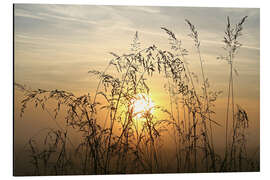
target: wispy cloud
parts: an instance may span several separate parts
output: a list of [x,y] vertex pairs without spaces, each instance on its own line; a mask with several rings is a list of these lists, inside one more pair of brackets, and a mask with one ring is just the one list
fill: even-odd
[[15,9],[15,11],[14,15],[18,17],[30,18],[34,19],[38,19],[43,20],[44,18],[40,16],[31,14],[30,12],[20,9]]
[[[61,76],[66,73],[67,78],[72,79],[73,83],[79,83],[80,79],[86,79],[88,66],[94,65],[99,67],[108,62],[110,57],[105,53],[111,51],[115,51],[120,53],[129,49],[129,44],[136,30],[138,31],[143,44],[152,45],[154,42],[163,47],[169,48],[167,35],[159,28],[162,26],[168,27],[182,40],[184,47],[192,51],[193,43],[187,35],[189,30],[184,20],[187,18],[195,24],[198,29],[200,38],[205,55],[211,59],[223,53],[222,48],[223,44],[222,41],[224,34],[225,20],[228,15],[232,17],[232,22],[236,23],[243,15],[248,15],[249,17],[245,25],[243,40],[242,54],[247,55],[247,63],[254,63],[251,59],[259,59],[259,54],[254,52],[259,50],[259,9],[209,8],[174,7],[128,6],[121,6],[55,5],[15,4],[15,25],[16,65],[16,71],[21,77],[26,76],[33,80],[43,79],[44,81],[53,83],[52,75]],[[55,74],[56,69],[52,69],[50,76],[50,71],[42,73],[37,73],[33,76],[35,72],[41,71],[42,67],[38,68],[41,62],[54,63],[54,67],[49,68],[61,67],[61,74]],[[258,67],[258,61],[256,65],[252,64],[252,68],[251,72]],[[22,65],[28,67],[28,70],[22,69]],[[73,62],[72,68],[67,64]],[[214,65],[216,61],[208,61]],[[194,56],[190,54],[190,60]]]

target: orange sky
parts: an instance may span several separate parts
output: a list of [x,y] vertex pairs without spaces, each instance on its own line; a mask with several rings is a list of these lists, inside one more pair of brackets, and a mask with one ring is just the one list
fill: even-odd
[[[222,41],[227,15],[231,16],[232,21],[236,23],[245,15],[249,16],[244,28],[243,35],[240,39],[243,45],[236,57],[236,68],[239,74],[235,79],[235,101],[247,110],[250,118],[250,128],[248,132],[249,145],[254,148],[259,145],[259,83],[260,71],[259,67],[260,61],[259,9],[215,8],[152,7],[99,6],[58,5],[16,5],[15,6],[15,20],[14,33],[15,43],[14,48],[15,56],[14,66],[15,82],[26,85],[31,88],[54,89],[62,89],[80,94],[94,91],[97,85],[97,80],[86,72],[93,69],[102,70],[112,57],[109,52],[121,54],[130,52],[130,43],[137,30],[142,47],[147,47],[154,44],[160,48],[169,49],[167,34],[160,29],[162,25],[173,31],[182,42],[184,47],[190,52],[187,58],[191,71],[196,72],[199,76],[199,62],[195,53],[192,40],[187,36],[189,30],[184,21],[186,17],[195,24],[198,30],[201,41],[201,49],[205,67],[205,71],[213,89],[222,90],[222,94],[216,103],[216,120],[224,126],[229,66],[226,62],[218,61],[216,57],[225,53],[222,48]],[[15,90],[15,143],[22,145],[26,142],[28,138],[44,127],[56,127],[52,121],[48,122],[48,115],[39,109],[35,110],[31,109],[27,111],[23,119],[19,118],[20,101],[23,94]],[[165,92],[163,86],[166,80],[155,76],[151,78],[152,98],[155,104],[161,104],[168,107],[168,96]],[[223,128],[215,128],[216,134],[215,140],[219,147],[223,145],[224,135]]]

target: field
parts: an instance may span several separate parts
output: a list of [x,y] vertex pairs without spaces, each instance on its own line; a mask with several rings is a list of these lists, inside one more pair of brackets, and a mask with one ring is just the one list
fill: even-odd
[[[245,25],[249,23],[249,16],[245,15],[240,17],[233,17],[225,16],[222,22],[223,30],[219,40],[220,44],[213,44],[212,48],[207,49],[200,37],[205,33],[212,34],[206,31],[201,32],[196,23],[187,18],[180,22],[185,28],[186,35],[180,35],[161,23],[158,31],[164,35],[164,44],[160,44],[154,41],[144,45],[139,31],[134,31],[130,41],[121,52],[113,46],[100,52],[109,54],[102,65],[98,65],[98,58],[82,68],[89,70],[82,72],[88,75],[86,83],[89,88],[86,90],[85,86],[74,86],[70,81],[79,82],[79,76],[73,76],[71,72],[82,71],[75,68],[77,62],[63,61],[57,65],[52,61],[48,62],[52,68],[65,72],[63,80],[58,80],[52,75],[44,76],[52,82],[46,89],[47,80],[37,79],[33,85],[29,79],[34,80],[35,76],[22,76],[22,63],[19,57],[28,57],[25,52],[30,52],[33,47],[21,52],[23,45],[20,41],[15,41],[14,124],[14,175],[74,175],[105,174],[187,173],[210,172],[233,172],[260,171],[259,117],[259,60],[256,54],[260,51],[242,43],[249,37],[253,37],[245,32]],[[65,63],[69,64],[71,71],[61,69]],[[87,50],[91,57],[99,48]],[[47,56],[44,49],[44,53],[37,53],[36,57]],[[62,47],[55,51],[70,53]],[[247,63],[251,59],[257,62],[253,66]],[[17,7],[19,13],[22,5],[15,5],[15,16]],[[15,24],[15,37],[20,28]],[[110,37],[103,42],[105,47],[106,41],[110,42]],[[64,86],[59,86],[62,82],[67,81]],[[15,18],[15,22],[21,20]],[[255,58],[250,58],[255,54]]]

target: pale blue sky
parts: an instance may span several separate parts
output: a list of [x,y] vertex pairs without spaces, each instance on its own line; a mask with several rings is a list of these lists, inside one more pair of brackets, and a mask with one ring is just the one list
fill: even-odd
[[[217,61],[216,57],[224,53],[222,49],[222,42],[226,20],[226,16],[230,16],[233,24],[239,21],[242,17],[247,15],[248,19],[244,26],[243,36],[240,40],[244,45],[239,52],[238,60],[235,63],[240,75],[239,81],[244,82],[245,86],[252,86],[248,89],[257,89],[251,92],[244,91],[240,94],[246,93],[254,95],[258,94],[259,80],[259,38],[260,14],[259,9],[235,8],[205,8],[183,7],[119,6],[67,5],[51,5],[15,4],[15,81],[35,87],[65,89],[79,91],[84,91],[91,87],[89,84],[89,76],[87,73],[89,69],[102,69],[111,57],[108,53],[112,51],[120,54],[125,53],[129,50],[129,46],[135,32],[138,31],[142,46],[148,46],[154,44],[163,48],[169,48],[167,36],[159,27],[164,26],[172,30],[183,43],[183,44],[190,52],[190,62],[192,66],[193,53],[192,42],[187,36],[189,30],[184,20],[187,18],[197,27],[202,46],[203,58],[206,59],[207,66],[206,70],[211,78],[222,88],[227,83],[223,81],[227,78],[226,63]],[[215,69],[218,65],[219,70]],[[193,68],[196,69],[196,63]]]

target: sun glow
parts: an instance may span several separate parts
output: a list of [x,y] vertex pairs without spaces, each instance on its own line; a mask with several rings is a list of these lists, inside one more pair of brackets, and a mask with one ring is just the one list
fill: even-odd
[[154,112],[154,103],[151,99],[149,95],[143,94],[137,94],[136,97],[131,100],[131,104],[130,106],[132,113],[135,118],[140,119],[146,114],[148,113],[153,114]]

